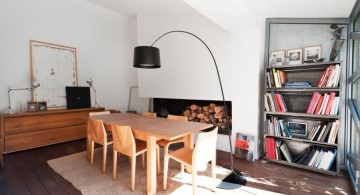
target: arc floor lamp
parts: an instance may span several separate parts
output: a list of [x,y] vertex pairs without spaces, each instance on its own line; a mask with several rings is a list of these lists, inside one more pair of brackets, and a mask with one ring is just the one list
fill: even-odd
[[[192,36],[196,38],[203,43],[203,44],[207,49],[211,55],[214,62],[221,91],[224,107],[226,119],[228,119],[228,114],[222,84],[221,79],[216,61],[214,56],[210,49],[204,41],[194,34],[186,31],[176,30],[174,31],[170,31],[162,35],[154,41],[151,46],[141,46],[135,47],[134,52],[134,56],[133,67],[139,68],[152,69],[161,67],[160,57],[160,53],[159,49],[153,46],[157,41],[166,35],[173,33],[184,33]],[[231,132],[230,127],[228,122],[227,124],[228,136],[229,140],[231,157],[231,167],[232,173],[227,177],[223,181],[218,187],[221,188],[234,188],[233,185],[229,185],[229,183],[242,184],[247,183],[240,177],[241,173],[234,170],[233,165],[233,156],[231,140]]]

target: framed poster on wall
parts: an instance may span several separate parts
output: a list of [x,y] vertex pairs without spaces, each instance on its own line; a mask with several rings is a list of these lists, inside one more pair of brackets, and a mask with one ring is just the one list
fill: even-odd
[[32,40],[30,40],[30,54],[31,76],[32,82],[37,81],[41,86],[32,92],[32,101],[37,102],[35,101],[47,102],[47,110],[66,108],[66,99],[65,86],[77,86],[77,65],[76,48],[55,44]]

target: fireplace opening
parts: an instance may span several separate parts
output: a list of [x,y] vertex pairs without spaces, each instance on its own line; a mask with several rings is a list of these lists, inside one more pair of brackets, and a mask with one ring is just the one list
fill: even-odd
[[[212,124],[219,127],[219,134],[227,134],[231,131],[232,123],[232,101],[225,101],[226,105],[228,114],[228,118],[225,117],[225,112],[224,108],[223,101],[213,100],[202,100],[180,99],[158,98],[153,98],[153,111],[156,112],[158,117],[167,117],[168,114],[175,115],[182,115],[187,116],[189,121],[201,122],[206,123]],[[230,129],[227,128],[227,122],[229,125]]]

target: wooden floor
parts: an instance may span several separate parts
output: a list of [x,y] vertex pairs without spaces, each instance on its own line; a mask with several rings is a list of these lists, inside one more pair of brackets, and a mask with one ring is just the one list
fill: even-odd
[[[38,195],[45,194],[82,194],[77,190],[71,184],[56,173],[47,165],[47,160],[52,159],[86,150],[86,140],[75,141],[39,148],[5,155],[5,167],[0,168],[0,195],[10,194],[19,195],[34,194]],[[271,163],[264,164],[259,161],[251,162],[235,158],[235,170],[240,170],[245,177],[247,186],[285,194],[354,194],[352,190],[351,185],[346,173],[342,172],[340,176],[330,176]],[[217,164],[226,167],[230,166],[230,157],[229,153],[219,151],[217,154]]]

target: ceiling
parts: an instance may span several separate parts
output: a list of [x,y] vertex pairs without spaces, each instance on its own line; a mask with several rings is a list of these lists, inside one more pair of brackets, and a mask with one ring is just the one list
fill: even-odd
[[167,15],[170,16],[195,17],[205,17],[212,21],[226,30],[232,33],[237,33],[247,29],[247,30],[263,28],[266,17],[267,18],[345,18],[349,17],[356,0],[298,0],[296,1],[282,0],[210,0],[125,0],[86,0],[104,8],[126,16],[132,16],[138,14]]

